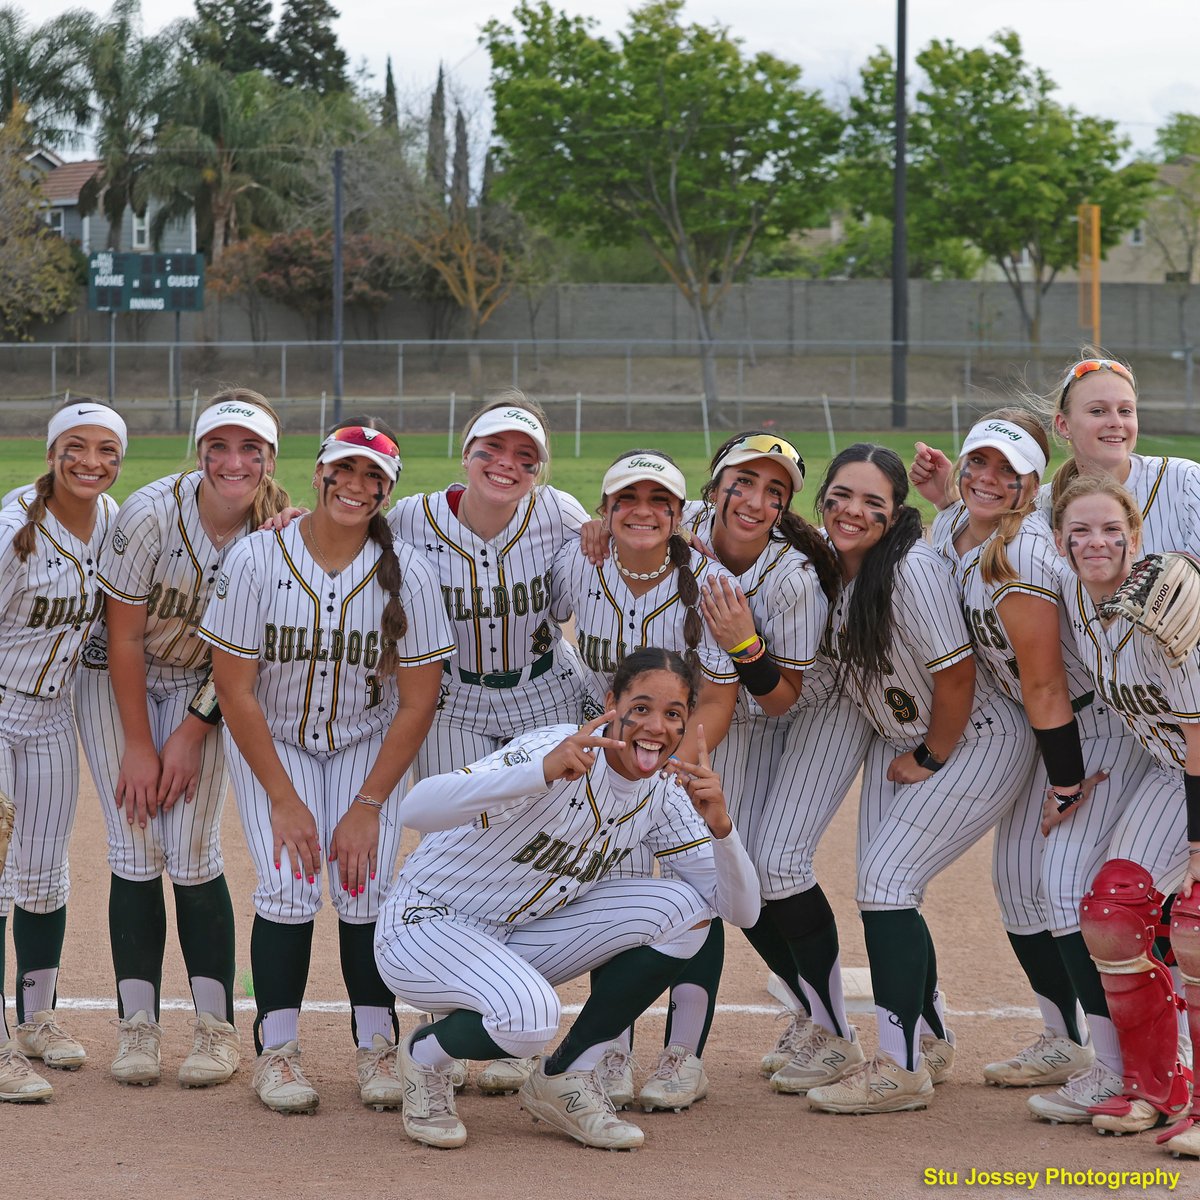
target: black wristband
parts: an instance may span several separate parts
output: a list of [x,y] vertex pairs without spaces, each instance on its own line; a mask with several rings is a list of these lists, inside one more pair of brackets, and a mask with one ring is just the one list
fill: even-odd
[[780,683],[781,675],[769,653],[764,653],[760,658],[748,663],[741,663],[736,658],[732,660],[736,669],[740,681],[753,696],[768,695]]
[[929,749],[923,740],[912,752],[917,766],[935,773],[945,765],[945,761],[937,759]]
[[188,712],[206,723],[214,726],[219,724],[222,718],[217,698],[216,690],[210,675],[195,694],[188,706]]
[[1057,813],[1064,813],[1083,798],[1082,787],[1078,792],[1068,795],[1053,791],[1054,798],[1056,802]]
[[1067,788],[1080,783],[1086,776],[1077,722],[1074,716],[1069,723],[1055,728],[1033,730],[1036,737],[1052,788]]
[[1187,837],[1189,842],[1200,842],[1200,776],[1192,775],[1185,772],[1184,778],[1187,824]]

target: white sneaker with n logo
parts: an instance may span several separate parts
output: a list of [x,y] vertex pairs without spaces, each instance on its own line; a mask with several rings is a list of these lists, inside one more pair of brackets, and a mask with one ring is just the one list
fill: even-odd
[[544,1071],[544,1062],[540,1061],[519,1090],[519,1103],[536,1121],[541,1120],[587,1146],[615,1150],[635,1149],[643,1145],[644,1135],[640,1127],[618,1117],[596,1071],[575,1071],[547,1077]]
[[787,1094],[806,1094],[812,1089],[837,1082],[864,1062],[864,1054],[857,1040],[856,1030],[850,1029],[851,1038],[840,1038],[815,1023],[811,1026],[810,1036],[793,1055],[791,1059],[771,1076],[770,1085],[777,1092]]
[[919,1060],[915,1071],[905,1070],[886,1054],[879,1054],[860,1065],[837,1082],[818,1088],[810,1089],[807,1096],[810,1107],[816,1110],[834,1113],[863,1115],[924,1109],[933,1095],[933,1083],[924,1062]]

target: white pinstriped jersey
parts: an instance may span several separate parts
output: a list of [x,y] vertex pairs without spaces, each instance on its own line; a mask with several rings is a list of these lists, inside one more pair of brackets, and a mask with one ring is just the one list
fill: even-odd
[[391,895],[428,898],[427,903],[498,925],[519,925],[551,912],[586,892],[644,844],[662,861],[712,855],[710,835],[681,788],[657,774],[646,780],[630,781],[607,768],[602,751],[597,751],[595,765],[583,779],[545,784],[541,761],[554,747],[579,730],[577,725],[563,725],[532,731],[514,738],[505,748],[453,773],[426,778],[416,787],[439,790],[449,803],[479,794],[480,811],[471,824],[426,835],[401,868]]
[[[610,556],[602,565],[590,564],[577,542],[564,546],[554,561],[551,573],[553,581],[552,615],[562,622],[574,614],[577,645],[582,662],[584,687],[596,704],[603,704],[617,667],[627,653],[645,645],[683,652],[686,648],[683,630],[686,608],[678,596],[678,571],[668,571],[646,594],[634,596]],[[703,677],[719,684],[738,684],[738,676],[728,655],[715,641],[701,617],[702,634],[696,650]],[[718,576],[733,578],[725,568],[694,549],[690,564],[699,585]]]
[[479,674],[518,671],[542,657],[561,640],[561,630],[550,614],[549,567],[563,543],[576,539],[587,514],[577,499],[551,486],[538,486],[519,505],[512,521],[490,542],[479,537],[456,517],[444,492],[414,495],[399,500],[387,519],[397,537],[421,550],[439,578],[439,591],[458,646],[451,665]]
[[[224,559],[236,542],[217,550],[204,531],[198,506],[198,490],[204,473],[197,471],[162,478],[134,492],[121,506],[112,535],[102,555],[100,583],[106,593],[119,601],[146,606],[145,654],[148,686],[177,686],[198,683],[209,665],[208,646],[197,637],[197,629]],[[102,666],[106,660],[107,630],[99,630],[85,651],[85,666]]]
[[[273,737],[313,751],[336,751],[389,728],[397,707],[396,674],[375,672],[382,649],[379,625],[387,597],[377,581],[380,548],[369,539],[352,563],[332,577],[308,553],[297,520],[281,531],[255,533],[243,539],[227,557],[199,629],[199,638],[233,655],[261,661],[255,690]],[[402,578],[400,597],[408,618],[407,632],[396,643],[400,667],[410,667],[449,658],[454,640],[441,606],[432,569],[416,549],[396,543]]]
[[[1174,550],[1200,555],[1200,465],[1189,459],[1174,457],[1148,457],[1133,453],[1130,462],[1130,473],[1124,484],[1141,507],[1143,522],[1142,553],[1148,554]],[[1051,484],[1045,484],[1039,491],[1038,504],[1049,522],[1051,518]]]
[[3,509],[0,519],[0,686],[34,697],[56,699],[66,695],[83,646],[103,608],[103,595],[99,583],[99,559],[117,512],[117,503],[105,494],[100,496],[92,535],[85,544],[47,511],[38,528],[35,549],[22,564],[11,542],[27,522],[25,497]]
[[1119,618],[1106,630],[1080,580],[1064,581],[1064,602],[1080,654],[1095,685],[1098,695],[1118,712],[1145,749],[1168,771],[1183,770],[1186,759],[1186,745],[1179,723],[1200,723],[1200,651],[1194,652],[1181,668],[1170,668],[1154,638],[1139,633],[1131,623]]
[[[807,672],[815,663],[826,621],[829,605],[814,569],[806,555],[786,541],[770,541],[754,564],[736,580],[748,600],[757,630],[763,637],[776,664]],[[715,512],[711,505],[690,502],[685,506],[684,523],[712,548]],[[759,718],[765,715],[755,699],[742,689],[739,699],[739,709],[744,703],[749,714]],[[809,687],[806,674],[804,688]]]
[[[913,749],[925,737],[932,709],[933,677],[938,672],[973,655],[973,647],[958,598],[958,590],[943,557],[927,543],[918,540],[897,567],[892,602],[893,633],[885,670],[864,696],[851,677],[846,689],[880,736],[900,750]],[[986,673],[977,670],[973,710],[963,735],[966,740],[1024,729],[1024,715],[993,684]],[[857,578],[846,585],[833,608],[829,655],[836,655]]]
[[1060,635],[1069,693],[1073,702],[1078,702],[1094,692],[1093,682],[1077,651],[1074,636],[1060,602],[1064,565],[1054,543],[1051,529],[1040,512],[1029,515],[1005,550],[1018,578],[991,586],[983,580],[978,562],[990,539],[959,557],[952,542],[970,518],[965,505],[960,501],[939,513],[931,529],[931,543],[944,557],[962,590],[962,602],[978,661],[983,663],[995,684],[1014,702],[1023,704],[1016,659],[996,607],[1005,597],[1019,592],[1053,603],[1059,609]]

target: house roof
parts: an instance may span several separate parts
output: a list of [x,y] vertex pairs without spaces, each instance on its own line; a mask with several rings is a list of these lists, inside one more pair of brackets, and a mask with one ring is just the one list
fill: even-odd
[[42,193],[49,204],[72,204],[77,203],[80,191],[84,184],[96,174],[102,165],[100,160],[88,160],[77,162],[68,162],[56,167],[45,175],[40,181]]

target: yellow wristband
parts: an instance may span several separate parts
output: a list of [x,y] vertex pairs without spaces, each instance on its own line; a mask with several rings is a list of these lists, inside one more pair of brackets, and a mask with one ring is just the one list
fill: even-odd
[[726,653],[731,654],[735,654],[748,648],[754,644],[759,638],[757,631],[754,635],[734,647],[728,649]]

